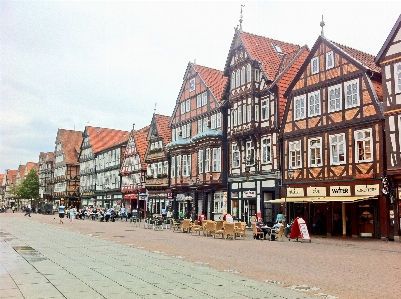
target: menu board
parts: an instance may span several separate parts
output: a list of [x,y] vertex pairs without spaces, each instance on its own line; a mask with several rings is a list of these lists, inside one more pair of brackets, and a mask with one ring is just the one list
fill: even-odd
[[298,224],[302,240],[310,240],[310,237],[307,226],[305,222],[302,218],[299,218],[298,220]]

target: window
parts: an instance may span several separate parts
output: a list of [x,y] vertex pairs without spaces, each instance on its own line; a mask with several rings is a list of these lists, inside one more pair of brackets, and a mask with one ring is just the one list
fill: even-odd
[[203,120],[201,119],[200,118],[197,122],[198,126],[198,133],[202,133],[203,131]]
[[231,76],[231,89],[234,89],[236,87],[235,84],[235,72],[233,72]]
[[311,64],[311,71],[312,75],[317,74],[319,71],[319,57],[314,57],[313,59],[312,57]]
[[320,115],[321,111],[320,113],[320,91],[316,91],[316,92],[311,93],[308,95],[309,99],[309,115],[310,117]]
[[360,105],[359,94],[359,80],[357,79],[345,83],[346,101],[346,108],[350,108],[352,107],[359,106]]
[[171,160],[171,177],[174,178],[176,177],[176,168],[175,166],[176,158],[174,155]]
[[258,122],[259,120],[259,105],[255,105],[255,121]]
[[163,162],[159,162],[157,166],[158,166],[157,174],[158,172],[158,174],[162,174],[163,172]]
[[355,131],[355,140],[356,144],[355,145],[356,151],[355,156],[356,162],[365,162],[372,161],[372,138],[371,129],[367,129],[365,130]]
[[213,170],[211,171],[216,172],[220,172],[221,170],[221,148],[213,148],[213,162],[212,160]]
[[181,175],[181,155],[178,155],[176,158],[176,169],[177,177],[179,178]]
[[216,128],[221,128],[221,112],[219,112],[217,113],[216,122]]
[[321,156],[322,150],[322,145],[321,138],[312,138],[314,139],[309,139],[309,145],[308,143],[309,151],[309,165],[310,167],[314,167],[321,166],[322,164],[322,154]]
[[185,108],[186,112],[190,112],[191,108],[190,107],[190,99],[187,99],[186,102],[186,110]]
[[236,109],[238,109],[238,125],[241,125],[242,123],[242,106],[240,106]]
[[247,82],[251,82],[251,67],[248,63],[247,68]]
[[185,124],[182,128],[182,138],[186,138],[187,137],[186,126]]
[[206,149],[205,152],[205,166],[204,164],[205,173],[211,172],[210,171],[210,149]]
[[304,119],[305,117],[305,100],[306,96],[305,95],[301,95],[294,98],[295,113],[294,114],[294,120]]
[[239,87],[240,85],[240,70],[237,70],[236,73],[236,87]]
[[203,173],[203,168],[204,170],[203,163],[203,158],[204,160],[203,154],[203,150],[199,150],[198,153],[198,168],[199,174]]
[[244,85],[245,83],[245,66],[243,66],[241,70],[241,85]]
[[281,47],[280,46],[276,44],[272,44],[275,50],[278,54],[284,54],[282,51]]
[[183,160],[183,173],[182,173],[184,177],[186,177],[190,176],[191,170],[191,155],[184,155],[182,156]]
[[167,175],[168,171],[168,161],[164,161],[163,168],[163,174]]
[[233,120],[234,118],[233,122],[233,126],[237,126],[237,117],[238,113],[237,110],[234,110]]
[[341,97],[342,89],[340,84],[328,88],[329,98],[329,112],[333,112],[342,109],[341,102]]
[[185,112],[185,102],[181,102],[181,114],[184,114]]
[[245,124],[247,121],[247,105],[243,105],[243,118],[242,122]]
[[289,159],[290,167],[288,168],[300,168],[301,166],[301,141],[292,141],[294,142],[289,142]]
[[207,104],[207,92],[203,92],[202,95],[202,106],[208,105]]
[[200,108],[202,105],[202,95],[197,95],[197,108]]
[[253,165],[255,161],[254,157],[255,151],[253,144],[252,146],[252,141],[247,141],[246,144],[246,164],[249,165]]
[[334,67],[334,56],[333,51],[331,51],[326,53],[326,70],[330,69]]
[[262,100],[261,107],[262,112],[261,115],[261,120],[265,120],[268,119],[269,115],[268,116],[269,112],[268,105],[268,100]]
[[251,122],[252,118],[251,116],[253,115],[251,115],[252,111],[252,106],[250,105],[248,106],[247,107],[247,121],[250,122]]
[[395,91],[396,93],[400,93],[401,91],[401,63],[399,63],[394,65],[394,70],[395,74],[394,75]]
[[329,136],[330,148],[330,161],[332,165],[344,164],[345,162],[345,142],[344,144],[345,136],[343,132],[342,134],[338,134],[332,135]]
[[208,119],[206,116],[203,120],[203,131],[206,131],[207,129],[208,123]]
[[239,167],[240,165],[239,156],[240,154],[239,149],[237,144],[232,144],[232,167]]
[[191,137],[191,123],[187,123],[189,124],[186,124],[187,129],[186,130],[187,134],[186,132],[186,137]]
[[195,78],[191,78],[193,79],[190,79],[190,92],[194,91],[195,89],[195,85],[196,81],[195,83]]
[[259,70],[260,69],[255,69],[255,82],[259,82],[260,78],[260,77],[259,74],[260,76]]
[[271,161],[271,138],[269,137],[262,139],[262,163],[270,163]]
[[216,127],[216,114],[215,114],[211,116],[211,129],[215,129]]

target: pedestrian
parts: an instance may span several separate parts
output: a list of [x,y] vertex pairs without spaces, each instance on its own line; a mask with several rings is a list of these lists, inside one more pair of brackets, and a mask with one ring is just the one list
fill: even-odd
[[72,223],[75,216],[75,209],[72,205],[69,210],[70,219],[70,223]]
[[14,214],[15,210],[15,206],[12,206],[12,211]]
[[24,216],[29,215],[27,216],[31,217],[30,213],[31,209],[31,205],[29,204],[28,204],[25,210],[25,212],[26,212]]
[[59,214],[60,223],[63,224],[63,221],[65,213],[64,198],[61,198],[61,200],[60,204],[58,208]]

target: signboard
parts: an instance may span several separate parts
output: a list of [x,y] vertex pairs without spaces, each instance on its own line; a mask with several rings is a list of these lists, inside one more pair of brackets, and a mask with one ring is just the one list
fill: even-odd
[[379,190],[379,184],[374,184],[370,185],[355,185],[355,195],[358,196],[375,196],[380,195]]
[[330,186],[330,196],[351,196],[351,187],[349,186]]
[[310,237],[307,226],[303,218],[298,218],[298,222],[299,230],[301,235],[301,239],[304,240],[309,240],[310,242]]
[[244,193],[244,198],[252,198],[256,197],[256,191],[251,191],[250,190],[242,192]]
[[167,198],[169,199],[173,199],[173,194],[171,192],[167,194]]
[[324,187],[307,187],[307,196],[326,196],[326,188]]
[[287,194],[286,192],[288,198],[289,197],[303,197],[304,195],[304,189],[302,188],[287,188]]
[[239,196],[238,192],[231,192],[231,198],[239,198]]

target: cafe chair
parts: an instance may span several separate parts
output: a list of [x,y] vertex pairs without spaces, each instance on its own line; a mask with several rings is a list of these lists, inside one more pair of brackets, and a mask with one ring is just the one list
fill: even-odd
[[190,233],[191,227],[191,223],[190,219],[184,219],[182,223],[181,230],[184,234],[185,231],[186,233]]
[[201,227],[203,227],[199,224],[198,220],[194,220],[192,224],[191,230],[192,234],[192,236],[194,232],[198,232],[198,235],[200,235]]
[[257,231],[256,224],[257,223],[252,223],[253,234],[253,238],[255,239],[259,238],[257,237],[260,236],[260,239],[263,240],[264,240],[264,232],[261,231]]
[[235,225],[235,233],[236,237],[243,237],[241,238],[245,239],[246,223],[244,222],[236,222]]
[[226,241],[229,236],[230,238],[231,239],[236,239],[236,235],[235,231],[236,231],[234,223],[230,223],[226,222],[224,223],[223,236],[223,237]]
[[277,232],[272,229],[271,228],[270,238],[270,242],[272,239],[272,235],[277,239],[283,241],[284,229],[284,225],[280,226],[280,227],[278,232]]
[[171,227],[173,230],[174,233],[177,229],[177,231],[181,231],[181,222],[180,222],[173,220],[172,219],[172,223]]
[[223,239],[224,230],[223,225],[224,227],[224,221],[217,221],[216,220],[214,229],[212,233],[214,238],[216,238],[216,235],[221,235]]

